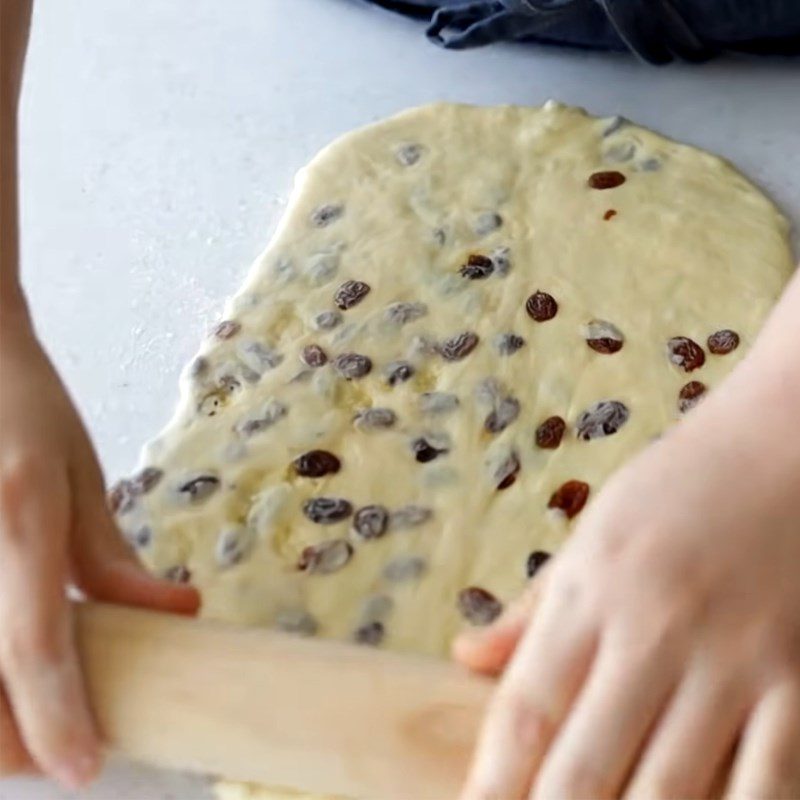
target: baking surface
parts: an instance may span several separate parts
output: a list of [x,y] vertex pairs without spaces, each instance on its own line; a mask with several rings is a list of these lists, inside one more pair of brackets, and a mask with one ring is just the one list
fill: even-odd
[[[293,173],[327,142],[343,132],[403,108],[438,99],[483,103],[540,103],[551,96],[601,115],[618,113],[729,158],[776,199],[795,223],[800,216],[800,155],[796,146],[800,109],[792,100],[797,80],[797,62],[721,62],[699,69],[679,67],[655,72],[624,57],[511,47],[452,54],[428,46],[418,26],[344,0],[259,0],[176,2],[116,0],[111,13],[100,0],[40,0],[36,11],[23,108],[23,272],[41,332],[92,430],[109,477],[132,469],[141,443],[165,423],[177,398],[177,375],[278,222]],[[116,766],[87,796],[99,800],[200,800],[207,782]],[[42,800],[65,796],[38,782],[16,781],[0,785],[1,800]]]

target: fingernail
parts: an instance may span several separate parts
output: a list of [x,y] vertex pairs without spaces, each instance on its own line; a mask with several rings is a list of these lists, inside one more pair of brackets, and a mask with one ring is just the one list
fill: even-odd
[[60,765],[54,770],[54,776],[59,783],[69,790],[76,790],[82,788],[94,779],[100,767],[100,756],[88,755],[82,755]]

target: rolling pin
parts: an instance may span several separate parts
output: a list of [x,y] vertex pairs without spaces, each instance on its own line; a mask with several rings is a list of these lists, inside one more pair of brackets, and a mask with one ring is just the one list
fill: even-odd
[[456,798],[493,683],[468,673],[447,662],[336,643],[301,639],[260,629],[239,628],[218,623],[108,605],[84,603],[77,608],[78,643],[95,714],[111,748],[130,758],[159,766],[315,792],[376,800],[438,800]]

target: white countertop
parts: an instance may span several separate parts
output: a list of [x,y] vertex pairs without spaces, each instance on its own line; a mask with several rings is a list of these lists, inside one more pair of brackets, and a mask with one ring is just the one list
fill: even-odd
[[[603,114],[621,113],[662,132],[725,155],[774,196],[797,225],[800,212],[800,61],[723,61],[699,67],[648,68],[622,56],[518,46],[502,46],[460,53],[444,52],[425,42],[421,25],[344,0],[37,0],[22,108],[22,233],[24,276],[40,331],[84,415],[110,479],[133,468],[140,444],[166,422],[176,397],[178,373],[268,237],[282,210],[293,173],[322,146],[338,134],[401,109],[438,99],[480,103],[540,104],[551,97]],[[97,800],[198,800],[207,796],[207,781],[115,765],[85,797]],[[0,783],[0,800],[53,800],[70,796],[36,780]]]

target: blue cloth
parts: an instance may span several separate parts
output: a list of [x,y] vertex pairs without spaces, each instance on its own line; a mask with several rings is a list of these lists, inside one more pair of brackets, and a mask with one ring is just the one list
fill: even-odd
[[536,41],[615,50],[631,50],[649,63],[662,64],[678,59],[695,62],[707,60],[721,51],[786,54],[800,54],[800,0],[365,0],[375,5],[413,17],[428,21],[427,38],[441,46],[451,49],[463,49],[501,41]]

